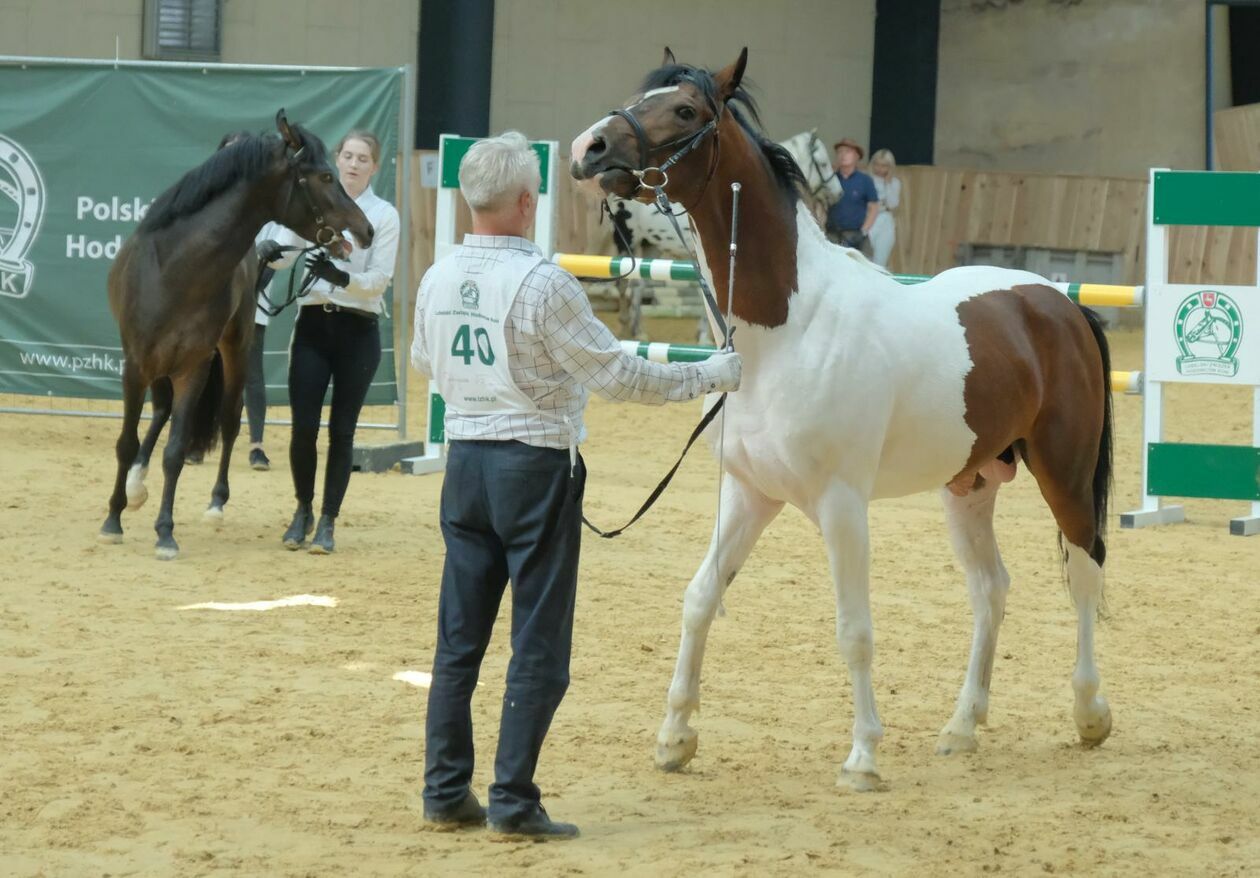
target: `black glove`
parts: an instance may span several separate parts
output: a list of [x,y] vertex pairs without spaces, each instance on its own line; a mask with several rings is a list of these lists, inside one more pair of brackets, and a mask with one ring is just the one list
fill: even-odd
[[333,262],[322,252],[308,258],[306,264],[307,272],[335,286],[344,288],[350,284],[350,274],[336,267]]
[[273,240],[268,239],[261,242],[256,245],[256,251],[260,264],[264,266],[277,259],[281,256],[284,248],[280,244]]

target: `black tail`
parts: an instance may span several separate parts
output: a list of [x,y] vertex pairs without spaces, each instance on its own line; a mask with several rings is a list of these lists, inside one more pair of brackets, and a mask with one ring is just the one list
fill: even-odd
[[220,416],[224,391],[224,375],[222,358],[220,352],[216,350],[210,365],[208,379],[192,415],[188,446],[186,454],[203,455],[214,448],[220,432]]
[[1093,501],[1096,535],[1090,555],[1100,567],[1104,564],[1106,552],[1104,540],[1108,518],[1108,509],[1113,477],[1113,409],[1111,379],[1111,361],[1109,347],[1101,322],[1096,314],[1088,308],[1081,306],[1081,310],[1089,324],[1098,347],[1102,363],[1104,388],[1104,416],[1097,460],[1093,478]]

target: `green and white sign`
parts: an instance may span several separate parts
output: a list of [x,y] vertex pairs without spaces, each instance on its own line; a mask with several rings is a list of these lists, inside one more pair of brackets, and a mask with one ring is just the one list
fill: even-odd
[[[212,154],[224,133],[273,131],[278,108],[322,138],[330,149],[346,130],[359,127],[372,130],[382,139],[382,167],[372,185],[379,195],[393,201],[403,78],[399,69],[249,69],[210,65],[105,64],[82,62],[45,63],[0,59],[0,392],[66,397],[120,398],[122,358],[118,329],[107,303],[106,278],[114,257],[156,196]],[[265,373],[272,401],[283,404],[287,394],[287,352],[293,309],[272,322],[266,337]],[[368,395],[369,404],[392,403],[396,398],[392,322],[380,321],[385,355]]]
[[1146,372],[1155,381],[1260,385],[1260,291],[1256,287],[1171,285],[1148,285],[1147,354]]

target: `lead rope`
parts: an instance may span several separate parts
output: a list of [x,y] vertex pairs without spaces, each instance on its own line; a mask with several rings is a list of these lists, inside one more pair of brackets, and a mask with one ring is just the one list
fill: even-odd
[[[671,482],[694,443],[724,408],[728,394],[724,392],[693,430],[677,460],[629,521],[619,528],[609,531],[602,530],[583,515],[581,520],[585,526],[602,538],[609,539],[619,536],[639,520],[654,504]],[[702,274],[698,274],[707,303],[724,339],[723,351],[733,351],[733,329],[723,315]],[[739,183],[732,183],[733,207],[727,316],[730,315],[733,304],[733,285],[737,235]],[[695,259],[695,254],[683,237],[662,186],[655,187],[659,206],[670,216],[681,243]],[[722,431],[719,440],[718,520],[715,530],[720,537],[721,492],[725,418],[723,414]],[[571,461],[571,481],[577,493],[576,467],[577,459],[575,439],[571,438],[570,455]]]

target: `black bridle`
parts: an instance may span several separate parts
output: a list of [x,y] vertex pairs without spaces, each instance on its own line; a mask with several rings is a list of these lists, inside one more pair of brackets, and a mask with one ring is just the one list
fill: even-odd
[[290,189],[289,200],[292,200],[294,188],[302,193],[316,226],[315,243],[321,247],[329,246],[340,237],[339,231],[328,225],[313,196],[310,192],[307,175],[301,172],[300,165],[301,158],[306,149],[305,144],[286,157],[287,169],[293,173],[293,185]]
[[[307,175],[300,170],[300,161],[306,149],[305,145],[286,155],[286,168],[293,175],[288,197],[290,204],[296,190],[303,194],[316,228],[315,243],[308,247],[288,246],[280,248],[279,253],[297,252],[305,254],[326,248],[340,238],[340,233],[327,223],[310,190]],[[288,286],[284,300],[278,303],[273,301],[265,292],[271,278],[270,268],[260,264],[255,286],[258,307],[269,316],[276,316],[310,291],[318,277],[308,269],[300,285],[295,290],[294,283],[300,272],[296,269],[290,273]],[[286,143],[286,154],[289,148]]]
[[[668,170],[693,150],[711,134],[716,134],[722,110],[709,98],[712,119],[695,132],[658,145],[651,145],[641,124],[631,111],[634,107],[612,110],[608,115],[623,118],[634,132],[639,148],[640,170],[626,169],[639,180],[639,188],[653,190],[657,209],[668,216],[680,243],[698,267],[698,256],[683,235],[670,201],[663,188],[668,184]],[[637,522],[654,504],[668,486],[692,446],[724,407],[728,394],[723,393],[692,432],[676,462],[629,521],[618,529],[605,531],[582,515],[583,524],[602,538],[615,538]],[[734,350],[731,342],[733,334],[703,274],[699,272],[698,281],[708,311],[726,344],[724,350]],[[716,170],[720,151],[720,141],[715,135],[713,156],[707,176],[697,198],[702,197]],[[659,166],[652,167],[648,164],[652,154],[676,146],[680,148]],[[732,271],[735,247],[732,243]]]
[[[612,109],[607,116],[615,116],[626,121],[635,137],[638,148],[640,169],[623,168],[638,179],[638,188],[652,190],[657,209],[668,217],[680,244],[695,264],[699,264],[698,256],[685,238],[664,188],[669,182],[668,171],[713,134],[714,144],[710,166],[697,198],[703,196],[716,171],[720,155],[720,138],[716,132],[726,103],[720,105],[705,94],[712,118],[696,131],[660,144],[651,144],[644,128],[632,111],[636,104],[624,109]],[[707,309],[721,336],[730,339],[727,322],[702,272],[697,278]],[[652,155],[674,147],[679,148],[658,166],[649,166]]]

